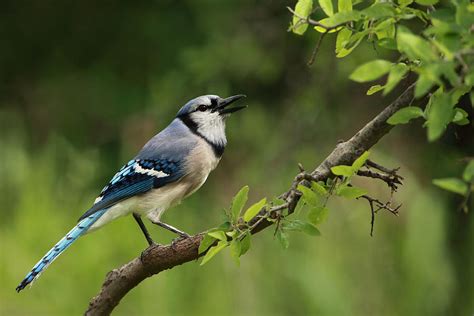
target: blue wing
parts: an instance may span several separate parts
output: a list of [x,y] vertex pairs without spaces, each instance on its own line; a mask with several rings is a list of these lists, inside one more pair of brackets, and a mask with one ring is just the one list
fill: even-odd
[[110,207],[121,201],[136,195],[144,193],[154,188],[158,188],[177,180],[183,175],[181,163],[168,159],[162,158],[160,159],[135,159],[130,161],[119,170],[111,180],[108,185],[104,188],[94,204],[87,212],[83,214],[79,220],[81,220],[100,210]]

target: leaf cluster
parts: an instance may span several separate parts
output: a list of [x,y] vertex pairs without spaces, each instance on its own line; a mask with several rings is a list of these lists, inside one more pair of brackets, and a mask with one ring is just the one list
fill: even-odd
[[[313,22],[315,31],[323,33],[336,33],[335,53],[339,59],[350,55],[364,40],[378,47],[398,52],[395,60],[378,59],[366,62],[355,69],[349,78],[357,82],[367,82],[377,80],[386,75],[385,83],[371,86],[367,92],[368,96],[381,91],[385,95],[389,93],[411,72],[418,74],[415,89],[415,98],[420,99],[432,91],[437,91],[428,96],[428,106],[424,109],[414,106],[398,111],[387,121],[391,124],[404,124],[415,118],[424,118],[428,141],[435,141],[441,137],[449,123],[461,125],[469,124],[468,114],[462,109],[456,106],[460,97],[467,93],[471,93],[471,99],[474,99],[472,90],[474,83],[474,4],[467,0],[453,0],[436,8],[438,0],[363,1],[337,0],[337,13],[332,0],[320,0],[316,3],[310,0],[301,0],[296,3],[291,29],[295,34],[303,35],[307,29],[308,23]],[[326,17],[315,21],[310,19],[312,9],[317,3]]]
[[[468,0],[453,0],[441,2],[437,0],[391,0],[383,1],[337,0],[337,9],[332,0],[300,0],[296,4],[290,30],[299,35],[303,35],[311,24],[316,32],[336,34],[335,43],[335,57],[342,58],[348,56],[364,41],[371,43],[373,47],[394,51],[392,60],[380,59],[370,60],[357,67],[349,76],[351,80],[361,83],[379,81],[368,89],[367,96],[380,92],[386,95],[393,91],[410,73],[416,74],[414,100],[392,115],[386,122],[392,125],[405,124],[414,119],[423,119],[429,143],[438,140],[445,132],[449,124],[464,125],[472,124],[471,119],[465,110],[458,106],[460,98],[466,94],[470,95],[471,103],[474,107],[474,3]],[[453,192],[464,195],[470,192],[470,182],[462,178],[434,179],[434,184]],[[344,177],[350,177],[349,166],[340,166],[334,170]],[[341,187],[338,192],[349,196],[358,194],[357,189]],[[323,14],[323,18],[311,18]]]
[[253,204],[244,211],[243,211],[248,199],[249,187],[245,185],[233,198],[230,209],[225,211],[226,221],[218,227],[207,232],[199,246],[199,254],[205,253],[200,265],[204,265],[218,253],[229,246],[232,258],[239,264],[241,256],[249,250],[251,241],[251,232],[258,222],[268,217],[262,216],[253,222],[261,211],[264,215],[266,213],[262,211],[266,208],[267,204],[266,197]]

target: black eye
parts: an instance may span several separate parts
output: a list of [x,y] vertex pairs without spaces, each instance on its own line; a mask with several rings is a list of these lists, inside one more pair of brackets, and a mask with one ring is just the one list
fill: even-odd
[[205,111],[209,108],[205,105],[201,105],[196,109],[199,111]]

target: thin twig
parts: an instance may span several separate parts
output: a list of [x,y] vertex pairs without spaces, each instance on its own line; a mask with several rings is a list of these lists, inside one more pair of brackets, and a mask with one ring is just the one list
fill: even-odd
[[303,17],[296,13],[291,7],[287,7],[288,10],[301,21],[313,26],[317,26],[322,28],[326,30],[326,32],[328,32],[341,26],[342,26],[349,22],[347,22],[335,25],[336,26],[328,26],[324,25],[319,22],[312,19],[308,16],[309,17]]
[[373,161],[369,159],[366,161],[366,165],[369,167],[371,167],[390,175],[396,176],[402,180],[404,179],[401,176],[397,175],[397,170],[398,172],[399,168],[390,169],[378,164]]
[[292,8],[287,6],[287,9],[295,16],[301,21],[303,21],[303,22],[313,26],[317,26],[321,27],[325,29],[329,29],[326,26],[308,17],[303,17],[296,13]]
[[384,203],[377,199],[371,197],[367,195],[364,195],[359,198],[363,198],[374,204],[377,208],[375,211],[375,213],[376,213],[381,210],[385,210],[391,213],[396,216],[400,215],[399,214],[399,210],[402,205],[403,204],[401,204],[396,207],[395,208],[391,207],[391,201],[386,202]]
[[385,182],[389,187],[395,191],[399,188],[397,186],[402,184],[401,180],[403,179],[402,177],[395,173],[385,174],[369,170],[359,170],[357,173],[358,176],[367,177],[377,179],[379,179]]
[[[373,236],[374,227],[375,219],[375,215],[378,211],[382,210],[386,210],[395,215],[398,216],[398,211],[401,206],[401,204],[395,208],[390,207],[391,201],[384,203],[378,200],[367,195],[364,195],[359,198],[362,198],[368,201],[371,211],[371,225],[370,236]],[[374,208],[377,207],[377,209]]]
[[310,58],[308,62],[307,63],[308,66],[312,66],[315,60],[317,53],[318,53],[322,42],[327,33],[328,32],[325,32],[321,34],[313,50]]

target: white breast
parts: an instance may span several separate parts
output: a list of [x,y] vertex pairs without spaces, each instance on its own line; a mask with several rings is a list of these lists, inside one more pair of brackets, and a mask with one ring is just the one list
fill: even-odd
[[216,157],[211,146],[204,140],[198,136],[194,136],[198,138],[197,144],[191,152],[185,162],[185,175],[178,181],[150,191],[144,194],[133,197],[118,203],[109,209],[88,231],[89,232],[97,229],[111,221],[117,218],[134,212],[153,220],[159,220],[162,214],[169,208],[178,204],[181,200],[190,195],[200,188],[206,180],[210,172],[215,169],[221,158]]
[[197,139],[197,144],[190,153],[186,161],[186,169],[192,177],[197,179],[204,176],[204,181],[212,170],[214,170],[220,161],[220,157],[216,157],[213,149],[210,144],[200,137],[196,135]]

